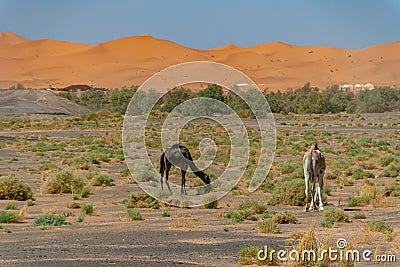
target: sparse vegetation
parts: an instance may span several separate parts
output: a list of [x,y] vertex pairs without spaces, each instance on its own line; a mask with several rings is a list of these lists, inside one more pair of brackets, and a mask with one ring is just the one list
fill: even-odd
[[56,226],[66,225],[70,224],[66,222],[64,217],[53,214],[42,214],[40,215],[34,219],[34,224],[37,226]]

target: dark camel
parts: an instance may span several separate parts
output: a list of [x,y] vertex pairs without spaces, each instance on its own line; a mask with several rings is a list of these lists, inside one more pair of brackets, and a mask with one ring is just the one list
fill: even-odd
[[175,144],[163,152],[160,158],[160,171],[161,177],[160,181],[161,185],[161,189],[163,190],[163,177],[165,171],[165,176],[167,187],[171,193],[171,190],[168,181],[168,177],[171,166],[173,165],[181,169],[182,178],[181,189],[181,194],[187,194],[185,189],[186,173],[189,166],[193,173],[197,176],[205,183],[208,185],[210,184],[210,179],[208,175],[198,169],[193,162],[193,160],[189,151],[185,146],[177,145],[179,144]]

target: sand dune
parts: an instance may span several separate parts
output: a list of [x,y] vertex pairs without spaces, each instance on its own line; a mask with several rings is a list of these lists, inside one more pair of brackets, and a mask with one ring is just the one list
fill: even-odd
[[354,83],[365,83],[370,82],[376,85],[400,86],[400,77],[397,72],[400,67],[400,41],[374,46],[359,50],[353,50],[324,46],[298,46],[277,42],[257,45],[245,48],[229,44],[221,47],[205,50],[192,49],[167,40],[160,40],[147,35],[126,37],[94,45],[61,41],[49,39],[37,40],[31,40],[10,32],[1,32],[0,37],[0,88],[7,88],[18,83],[22,83],[27,87],[39,88],[46,87],[50,83],[57,87],[63,87],[73,84],[87,84],[92,80],[97,87],[112,88],[140,84],[156,72],[174,64],[198,60],[203,60],[219,62],[237,68],[253,79],[257,83],[274,90],[300,87],[307,82],[322,88],[333,84]]

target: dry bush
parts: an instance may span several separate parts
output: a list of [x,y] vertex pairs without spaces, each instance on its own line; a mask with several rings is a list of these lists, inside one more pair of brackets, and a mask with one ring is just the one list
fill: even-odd
[[272,219],[276,222],[280,224],[295,224],[299,221],[298,220],[295,216],[290,213],[286,211],[282,211],[284,212],[278,212],[272,215]]
[[276,183],[275,188],[269,200],[268,199],[268,204],[275,205],[280,204],[296,206],[300,206],[304,205],[305,201],[305,184],[303,179],[295,179],[291,180],[286,180],[280,181]]
[[173,219],[173,220],[171,224],[171,228],[191,228],[193,227],[192,220],[188,218],[184,218],[180,217]]
[[78,176],[72,173],[71,171],[63,169],[50,174],[49,176],[43,184],[41,188],[41,194],[50,194],[71,193],[80,194],[85,186],[82,176]]
[[22,201],[30,199],[33,199],[33,196],[31,188],[28,183],[25,182],[18,178],[14,175],[9,175],[5,176],[1,176],[0,179],[0,199],[17,200]]
[[132,192],[124,202],[127,208],[151,208],[158,209],[159,207],[159,202],[151,196],[143,192]]

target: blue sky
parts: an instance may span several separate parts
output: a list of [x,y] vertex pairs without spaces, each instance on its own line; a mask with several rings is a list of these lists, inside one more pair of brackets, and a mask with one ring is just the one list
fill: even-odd
[[245,47],[258,44],[279,41],[299,45],[328,45],[346,48],[358,49],[373,45],[400,40],[400,0],[294,0],[266,1],[204,0],[146,0],[140,1],[118,0],[114,1],[102,0],[71,0],[67,1],[41,0],[0,0],[0,31],[11,31],[31,39],[49,38],[68,41],[74,41],[92,44],[128,36],[146,33],[158,38],[170,40],[189,47],[203,49],[216,47],[231,43]]

